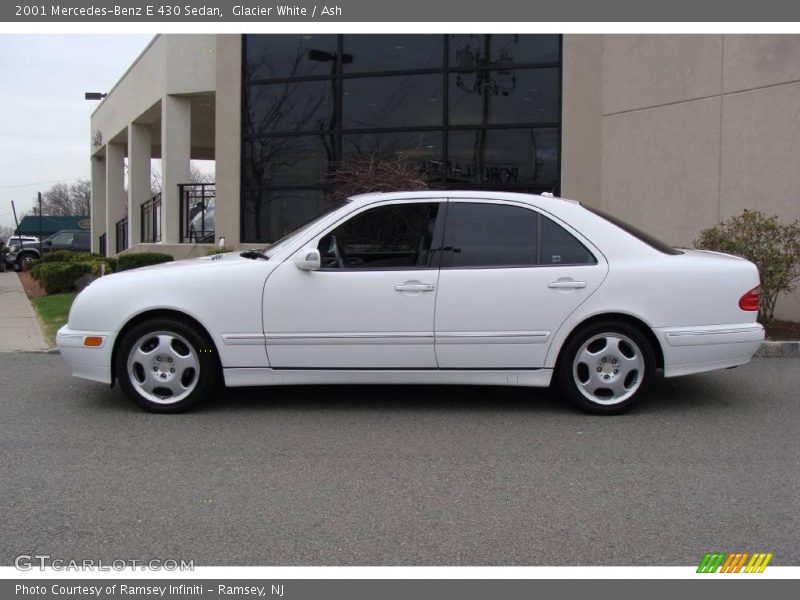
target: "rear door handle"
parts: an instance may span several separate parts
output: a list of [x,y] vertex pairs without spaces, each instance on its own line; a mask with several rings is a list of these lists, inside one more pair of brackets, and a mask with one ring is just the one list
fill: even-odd
[[586,287],[586,282],[582,281],[566,280],[560,280],[547,283],[548,288],[557,289],[580,289]]
[[402,292],[426,292],[435,290],[435,284],[415,283],[408,282],[403,284],[395,285],[394,287],[395,291]]

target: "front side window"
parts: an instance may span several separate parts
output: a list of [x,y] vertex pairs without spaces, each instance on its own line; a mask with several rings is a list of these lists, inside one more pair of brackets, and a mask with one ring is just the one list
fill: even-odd
[[425,268],[430,266],[430,254],[439,204],[435,203],[414,203],[382,206],[358,214],[323,237],[318,246],[321,253],[324,268],[334,269],[395,268]]
[[74,235],[73,233],[62,233],[54,236],[51,241],[55,245],[68,245],[72,244]]
[[446,219],[441,266],[445,268],[518,267],[527,266],[596,264],[595,258],[584,245],[557,223],[533,210],[521,207],[499,204],[458,202],[450,204]]

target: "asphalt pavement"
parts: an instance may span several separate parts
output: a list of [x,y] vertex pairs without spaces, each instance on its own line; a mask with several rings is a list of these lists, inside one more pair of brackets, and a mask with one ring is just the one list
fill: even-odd
[[697,565],[707,551],[774,552],[773,565],[800,564],[800,362],[796,359],[760,359],[738,369],[657,382],[646,402],[629,415],[601,418],[577,412],[547,391],[520,388],[438,387],[323,387],[228,390],[196,412],[183,415],[153,415],[139,411],[115,388],[71,378],[56,354],[20,353],[0,355],[0,564],[10,565],[17,554],[36,553],[67,559],[193,559],[196,565]]

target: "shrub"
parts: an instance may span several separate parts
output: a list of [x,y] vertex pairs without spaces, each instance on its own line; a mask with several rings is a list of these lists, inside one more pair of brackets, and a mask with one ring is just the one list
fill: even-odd
[[207,250],[206,255],[213,255],[231,252],[235,249],[229,246],[223,246],[221,247],[214,247]]
[[[104,263],[106,266],[105,273],[110,274],[117,270],[117,260],[114,258],[104,257],[97,254],[83,253],[79,253],[64,251],[65,254],[52,259],[48,258],[58,253],[46,254],[44,257],[33,262],[30,268],[31,276],[35,279],[40,280],[40,274],[42,266],[46,265],[65,264],[76,262],[85,263],[92,265],[92,275],[99,276],[100,270],[100,265]],[[73,256],[66,256],[68,254]]]
[[761,283],[761,306],[758,317],[767,324],[773,320],[776,301],[780,294],[794,292],[800,273],[800,220],[789,223],[780,223],[777,216],[767,216],[758,211],[745,211],[741,214],[733,217],[711,228],[704,230],[694,244],[696,248],[718,251],[739,256],[751,261],[758,267]]
[[86,252],[78,252],[67,250],[57,250],[52,252],[46,252],[39,260],[44,263],[55,262],[81,262],[93,257],[98,257],[103,258],[99,255]]
[[60,293],[73,291],[75,288],[74,284],[79,278],[92,272],[92,263],[84,262],[78,262],[56,261],[49,263],[45,263],[38,265],[38,273],[40,282],[48,294]]
[[117,258],[117,271],[122,271],[172,261],[174,260],[173,256],[162,253],[131,253],[122,255]]

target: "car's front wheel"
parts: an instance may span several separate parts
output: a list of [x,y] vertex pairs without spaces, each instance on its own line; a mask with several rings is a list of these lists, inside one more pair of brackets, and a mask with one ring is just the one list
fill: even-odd
[[626,411],[636,404],[654,376],[655,370],[655,358],[653,348],[645,336],[635,327],[623,322],[606,321],[593,324],[581,330],[568,341],[563,350],[557,369],[556,377],[562,393],[582,409],[598,414],[616,414]]
[[154,318],[136,325],[125,334],[117,349],[115,364],[115,374],[126,395],[142,408],[149,411],[164,413],[185,411],[207,397],[215,389],[219,370],[215,348],[206,335],[180,320],[171,318]]

